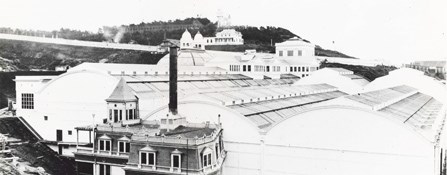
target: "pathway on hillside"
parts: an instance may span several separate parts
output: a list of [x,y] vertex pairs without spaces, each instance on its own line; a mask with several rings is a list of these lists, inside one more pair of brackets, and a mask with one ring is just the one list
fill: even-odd
[[47,43],[65,45],[78,46],[91,47],[104,48],[115,49],[132,50],[145,51],[152,52],[156,52],[160,51],[158,46],[153,46],[134,44],[125,44],[117,43],[101,42],[85,41],[75,40],[71,40],[59,38],[49,38],[41,37],[27,36],[21,35],[5,34],[1,34],[0,32],[0,39],[17,40],[22,41],[26,41],[42,43]]

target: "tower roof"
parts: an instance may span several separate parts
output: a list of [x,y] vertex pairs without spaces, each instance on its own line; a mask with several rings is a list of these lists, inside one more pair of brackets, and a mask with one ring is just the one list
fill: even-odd
[[200,41],[203,40],[203,36],[200,32],[199,30],[195,36],[194,37],[195,42],[196,41]]
[[184,41],[192,41],[193,40],[191,35],[187,29],[185,29],[185,31],[182,35],[181,39],[179,40]]
[[111,95],[105,100],[108,101],[137,101],[137,97],[134,95],[133,90],[129,87],[124,79],[125,78],[121,78]]

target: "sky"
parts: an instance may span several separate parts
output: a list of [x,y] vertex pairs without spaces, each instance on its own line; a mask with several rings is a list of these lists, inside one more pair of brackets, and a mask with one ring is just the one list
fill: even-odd
[[285,28],[305,39],[324,48],[337,50],[346,54],[363,59],[374,59],[397,63],[415,60],[447,60],[447,0],[38,0],[0,0],[0,27],[8,27],[24,29],[47,30],[57,30],[63,27],[72,29],[87,30],[95,32],[101,27],[161,20],[165,21],[190,17],[206,17],[212,21],[216,21],[218,9],[231,16],[233,25],[266,26],[275,26]]

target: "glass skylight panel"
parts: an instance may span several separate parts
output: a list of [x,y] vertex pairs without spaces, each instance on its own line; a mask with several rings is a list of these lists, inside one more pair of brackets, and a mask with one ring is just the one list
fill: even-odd
[[291,79],[281,79],[287,84],[292,84],[294,81]]
[[150,84],[158,89],[158,90],[163,91],[168,91],[169,89],[169,84],[164,82],[159,82],[155,83],[150,83]]
[[239,86],[235,84],[230,81],[226,80],[224,80],[220,82],[226,86],[224,87],[237,87]]
[[261,98],[265,96],[265,94],[259,93],[259,91],[251,89],[247,89],[249,90],[244,90],[240,91],[240,92],[245,94],[249,96],[253,99]]
[[221,83],[221,81],[208,81],[208,83],[212,86],[216,88],[220,88],[225,87],[225,84]]
[[294,109],[288,108],[284,108],[286,109],[277,110],[276,112],[278,113],[285,118],[287,118],[296,114],[296,111],[292,110]]
[[271,124],[271,123],[266,120],[260,116],[258,115],[254,115],[252,116],[248,116],[248,118],[254,122],[258,127],[262,128],[267,126]]
[[273,121],[273,123],[276,123],[284,119],[283,118],[283,117],[278,114],[279,113],[271,112],[266,112],[268,113],[264,113],[260,115],[263,116],[265,118],[271,120],[269,121]]
[[[228,91],[224,92],[234,97],[236,97],[240,99],[247,100],[251,99],[252,97],[240,92],[241,91]],[[246,102],[250,102],[248,101],[243,101]]]
[[178,82],[178,85],[179,89],[184,90],[188,90],[197,89],[196,87],[191,84],[191,82]]
[[128,84],[134,91],[139,92],[150,92],[155,91],[143,83],[128,83]]
[[242,87],[247,87],[250,85],[242,80],[233,80],[232,82],[237,84]]
[[413,91],[417,89],[415,89],[413,88],[408,86],[402,85],[404,86],[399,86],[391,88],[392,89],[396,91],[398,91],[404,93],[408,93]]
[[251,86],[260,86],[258,83],[253,80],[244,80]]
[[273,109],[266,106],[260,105],[257,103],[250,103],[249,105],[248,103],[246,107],[250,109],[251,110],[258,112],[264,112],[270,110],[271,110]]
[[259,79],[261,80],[253,80],[262,86],[266,86],[272,84],[270,82],[264,79]]
[[191,81],[193,82],[189,82],[198,88],[203,89],[207,89],[211,88],[206,82],[202,81]]
[[244,115],[249,115],[255,113],[256,113],[256,111],[250,110],[250,109],[240,105],[237,105],[230,107],[235,110],[241,114]]
[[231,103],[233,101],[234,101],[238,99],[235,99],[229,96],[225,95],[222,93],[206,93],[207,96],[218,100],[222,102]]

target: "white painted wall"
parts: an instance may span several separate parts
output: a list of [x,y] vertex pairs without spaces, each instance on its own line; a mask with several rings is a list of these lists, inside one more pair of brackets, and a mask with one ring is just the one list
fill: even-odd
[[[56,140],[56,130],[59,129],[63,130],[63,141],[68,142],[76,142],[76,130],[73,128],[80,126],[92,125],[94,123],[101,123],[103,118],[109,117],[105,100],[111,93],[115,87],[118,80],[115,78],[106,74],[87,71],[80,71],[63,74],[57,79],[50,82],[38,92],[36,92],[35,103],[35,109],[31,112],[27,112],[30,110],[18,110],[18,114],[23,116],[32,127],[46,140]],[[82,142],[88,141],[88,132],[80,132],[86,136],[80,136]],[[68,130],[72,130],[72,135],[68,135]],[[44,116],[48,116],[48,120],[44,121]],[[91,117],[94,113],[95,118]]]

